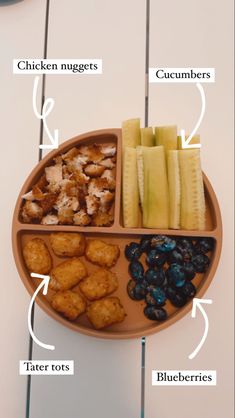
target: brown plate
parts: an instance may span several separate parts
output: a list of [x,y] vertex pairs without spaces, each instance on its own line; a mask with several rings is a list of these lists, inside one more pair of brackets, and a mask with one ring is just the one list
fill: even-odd
[[[131,241],[138,241],[142,235],[162,234],[172,236],[182,236],[195,238],[200,237],[212,237],[215,241],[215,247],[211,256],[210,266],[206,274],[197,274],[193,282],[197,288],[197,297],[201,298],[205,292],[214,276],[220,257],[222,241],[222,228],[220,211],[214,191],[205,174],[203,174],[206,199],[206,231],[173,230],[166,229],[124,228],[122,223],[121,210],[121,129],[111,129],[91,132],[76,137],[65,142],[56,150],[49,153],[34,169],[21,189],[16,205],[13,220],[12,237],[14,257],[18,271],[23,282],[28,291],[32,296],[40,279],[32,279],[27,270],[23,259],[22,248],[27,241],[34,237],[41,237],[47,244],[53,259],[54,266],[63,260],[53,255],[49,242],[49,236],[50,232],[62,231],[67,232],[84,232],[87,239],[98,237],[104,241],[117,244],[120,248],[121,252],[120,258],[112,270],[117,273],[119,280],[119,289],[113,294],[119,297],[125,309],[127,316],[123,322],[109,327],[104,330],[94,330],[84,314],[75,321],[71,322],[63,318],[60,314],[53,310],[49,302],[53,292],[49,291],[47,297],[39,294],[36,301],[41,308],[52,317],[64,325],[76,331],[95,337],[116,339],[140,337],[154,333],[169,326],[185,315],[192,307],[192,301],[188,302],[183,308],[175,308],[167,301],[166,307],[168,314],[168,319],[161,323],[148,320],[143,313],[144,303],[131,300],[127,294],[126,288],[128,280],[128,262],[125,258],[124,253],[125,245]],[[55,156],[68,150],[74,146],[88,143],[117,143],[116,188],[114,218],[113,226],[106,227],[55,225],[26,224],[21,222],[19,215],[22,203],[22,195],[29,191]],[[97,267],[86,261],[89,273]]]

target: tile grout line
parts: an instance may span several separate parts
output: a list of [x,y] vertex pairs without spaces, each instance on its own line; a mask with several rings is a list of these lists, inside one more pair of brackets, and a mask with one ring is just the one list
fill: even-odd
[[[149,39],[150,29],[150,0],[146,0],[146,32],[145,55],[145,127],[148,127],[149,117],[149,51],[150,43]],[[140,418],[145,418],[145,369],[146,347],[146,338],[142,336],[141,343],[141,409]]]
[[[44,35],[43,59],[47,59],[48,30],[49,24],[49,16],[50,0],[46,0],[45,24]],[[26,418],[30,418],[30,411],[31,389],[31,375],[27,376],[26,400]],[[42,80],[41,103],[41,112],[42,110],[45,99],[46,77],[45,73],[42,76]],[[33,354],[33,340],[30,334],[29,336],[28,361],[32,360]],[[40,120],[39,144],[40,146],[43,142],[43,122],[44,121]],[[32,307],[31,324],[33,330],[34,328],[34,322],[35,306],[35,302]],[[42,149],[39,148],[38,161],[42,160]]]

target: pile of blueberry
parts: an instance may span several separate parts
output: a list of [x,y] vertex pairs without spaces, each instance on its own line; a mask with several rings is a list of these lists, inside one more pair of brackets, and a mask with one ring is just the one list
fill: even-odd
[[[151,320],[164,321],[167,317],[167,311],[163,308],[167,299],[176,307],[181,307],[185,305],[189,298],[193,298],[196,293],[196,289],[192,282],[197,273],[204,273],[208,268],[210,260],[206,254],[213,250],[214,242],[213,238],[201,238],[195,239],[180,237],[169,237],[161,235],[154,235],[152,236],[143,236],[139,243],[133,242],[126,246],[125,251],[126,258],[130,261],[129,268],[129,273],[131,277],[127,286],[128,295],[134,300],[145,300],[146,304],[144,311],[145,316]],[[146,257],[147,270],[145,270],[140,260],[143,253]]]

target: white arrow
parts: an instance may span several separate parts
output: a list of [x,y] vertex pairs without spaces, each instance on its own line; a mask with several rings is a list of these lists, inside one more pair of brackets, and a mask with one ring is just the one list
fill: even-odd
[[209,329],[209,323],[207,315],[204,309],[201,304],[212,304],[212,300],[210,299],[202,299],[194,298],[193,301],[193,305],[191,314],[192,318],[195,318],[196,316],[196,308],[198,307],[202,314],[204,318],[205,322],[205,328],[203,336],[200,342],[194,351],[188,356],[190,358],[188,359],[193,359],[198,353],[202,347],[207,337]]
[[31,276],[34,277],[43,279],[39,286],[37,288],[31,300],[29,305],[28,316],[28,328],[31,336],[35,343],[44,348],[50,350],[54,350],[56,346],[46,344],[38,340],[38,338],[36,337],[32,328],[31,318],[32,308],[34,302],[37,295],[43,287],[43,295],[47,294],[50,277],[50,276],[38,274],[36,273],[31,273]]
[[46,99],[43,105],[42,110],[42,114],[39,113],[37,109],[36,99],[39,80],[39,76],[36,76],[34,81],[33,94],[33,109],[35,114],[37,118],[43,121],[43,125],[46,132],[52,144],[48,145],[43,144],[39,145],[40,150],[41,149],[57,149],[59,145],[58,134],[58,129],[54,129],[54,138],[52,134],[51,134],[47,125],[46,119],[52,110],[54,106],[55,101],[51,98]]
[[204,90],[201,84],[200,83],[196,83],[196,85],[200,93],[201,97],[201,113],[197,122],[193,130],[186,140],[185,137],[185,131],[183,128],[180,132],[181,139],[182,145],[182,149],[196,148],[200,148],[201,146],[201,144],[190,144],[190,141],[197,131],[202,121],[205,111],[205,95]]

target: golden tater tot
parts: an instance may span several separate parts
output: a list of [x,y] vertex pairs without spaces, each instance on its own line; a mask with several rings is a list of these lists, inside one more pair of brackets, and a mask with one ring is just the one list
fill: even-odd
[[52,267],[52,261],[51,256],[47,247],[43,240],[39,238],[33,238],[24,246],[23,251],[23,256],[27,267],[30,272],[41,274],[48,274]]
[[97,239],[94,239],[87,242],[85,253],[87,259],[93,263],[97,264],[102,267],[112,267],[116,262],[119,257],[120,253],[119,247],[117,245],[109,244]]
[[58,292],[52,297],[51,302],[52,307],[57,311],[63,314],[63,316],[64,316],[70,320],[74,320],[80,315],[85,312],[86,308],[86,303],[84,299],[78,294],[72,291],[68,290],[66,291],[62,291]]
[[118,280],[116,274],[108,270],[103,269],[99,269],[82,281],[79,285],[80,288],[85,297],[90,300],[96,300],[108,295],[114,292],[118,287]]
[[116,323],[122,322],[125,318],[125,312],[123,307],[120,302],[119,298],[115,297],[107,297],[96,301],[92,303],[87,309],[87,315],[90,321],[95,329],[100,329]]
[[50,236],[50,242],[53,252],[58,256],[66,256],[70,257],[81,256],[84,254],[85,250],[85,238],[83,234],[79,233],[70,233],[58,232],[56,233],[52,233]]
[[58,265],[51,271],[50,275],[51,277],[49,283],[49,287],[54,290],[58,291],[67,290],[73,287],[78,284],[80,280],[84,279],[87,275],[87,270],[85,266],[82,261],[78,258],[73,258],[63,262]]

